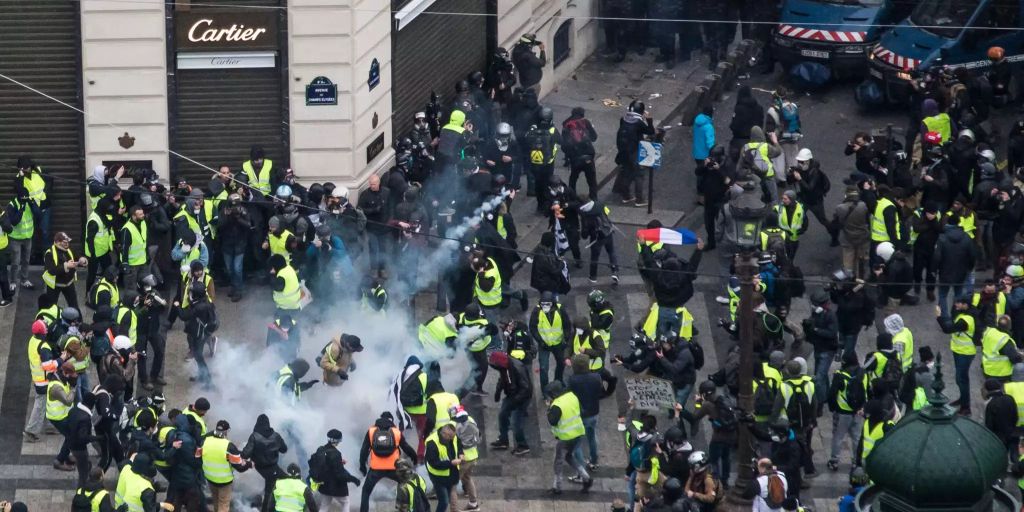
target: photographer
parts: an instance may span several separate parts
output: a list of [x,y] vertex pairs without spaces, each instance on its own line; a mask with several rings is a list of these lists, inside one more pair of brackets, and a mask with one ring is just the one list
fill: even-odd
[[625,355],[616,354],[612,358],[613,363],[619,365],[632,372],[638,374],[647,371],[654,363],[656,359],[656,344],[654,340],[638,332],[633,334],[629,342],[629,346],[632,350],[629,354]]
[[45,293],[56,303],[59,295],[63,295],[67,306],[78,309],[77,294],[75,284],[78,269],[87,267],[88,262],[85,257],[79,257],[76,261],[70,248],[71,237],[61,230],[54,235],[53,244],[43,255],[44,272],[42,278],[46,288]]
[[51,217],[49,195],[53,193],[53,178],[43,175],[41,167],[35,164],[30,156],[19,156],[17,163],[18,170],[14,186],[17,191],[24,191],[31,202],[37,220],[36,224],[39,229],[41,240],[48,240],[50,236],[50,221]]
[[[167,382],[162,378],[166,340],[163,319],[167,306],[166,300],[161,297],[155,287],[157,283],[153,275],[147,275],[141,279],[141,308],[137,315],[138,320],[136,349],[139,353],[138,366],[139,381],[142,388],[148,391],[152,391],[155,385],[164,386]],[[151,347],[152,355],[151,367],[147,368],[148,351]]]
[[804,147],[795,156],[796,166],[789,168],[786,173],[786,180],[791,186],[795,186],[798,200],[821,224],[830,234],[832,247],[839,246],[838,232],[826,216],[824,202],[831,185],[829,178],[820,168],[820,164],[813,156],[812,151]]
[[714,146],[710,151],[708,157],[704,160],[699,177],[699,188],[703,191],[704,199],[704,225],[708,242],[704,250],[709,251],[715,249],[715,223],[727,198],[729,187],[732,182],[732,178],[725,168],[726,162],[726,152],[723,146]]
[[854,352],[856,347],[858,334],[861,329],[865,329],[873,324],[874,316],[874,303],[866,290],[864,281],[853,277],[848,271],[840,270],[832,274],[832,281],[829,287],[830,299],[836,307],[836,314],[838,321],[839,338],[842,344],[844,354]]
[[[513,48],[511,57],[513,65],[518,71],[520,88],[533,90],[539,97],[540,91],[540,84],[543,74],[543,69],[546,65],[545,44],[537,39],[535,34],[524,34]],[[539,47],[539,57],[533,53],[533,47]]]
[[[690,423],[691,429],[696,430],[698,422],[703,418],[707,417],[712,429],[712,433],[708,451],[713,472],[727,489],[729,485],[728,482],[731,469],[731,452],[737,441],[737,434],[740,414],[735,399],[727,393],[718,393],[715,384],[709,380],[701,383],[698,394],[696,395],[693,414],[686,410],[681,402],[676,405],[677,418],[684,419]],[[683,426],[680,420],[680,429]]]
[[221,240],[220,247],[224,260],[224,264],[232,289],[229,296],[234,303],[241,300],[244,289],[244,257],[248,249],[249,235],[254,228],[253,221],[249,214],[248,209],[241,204],[241,196],[237,194],[230,194],[219,217],[217,229]]

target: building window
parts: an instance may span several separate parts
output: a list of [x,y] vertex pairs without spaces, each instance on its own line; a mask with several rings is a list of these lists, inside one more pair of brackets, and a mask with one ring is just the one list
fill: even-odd
[[553,64],[556,68],[562,63],[569,58],[571,51],[572,20],[570,19],[561,24],[555,33],[553,43]]

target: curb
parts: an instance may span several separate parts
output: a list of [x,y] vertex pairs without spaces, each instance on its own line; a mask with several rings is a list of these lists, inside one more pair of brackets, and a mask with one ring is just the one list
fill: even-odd
[[745,39],[738,44],[728,55],[726,59],[718,64],[713,73],[708,74],[702,82],[693,89],[684,99],[673,115],[678,113],[681,117],[682,126],[692,126],[695,117],[701,105],[707,101],[716,102],[720,100],[723,92],[731,90],[739,71],[749,68],[749,60],[756,55],[758,50],[757,44],[753,40]]

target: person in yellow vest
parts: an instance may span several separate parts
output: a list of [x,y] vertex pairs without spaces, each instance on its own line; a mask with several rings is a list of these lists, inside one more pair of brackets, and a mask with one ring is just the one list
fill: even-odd
[[826,466],[833,471],[838,471],[839,463],[839,456],[844,439],[848,437],[850,441],[852,458],[852,448],[856,446],[857,440],[862,429],[860,411],[866,398],[866,390],[857,390],[856,386],[863,386],[862,380],[858,379],[861,369],[856,353],[852,351],[842,354],[842,367],[834,373],[828,391],[828,406],[832,414],[831,454]]
[[29,263],[32,249],[32,242],[34,231],[34,215],[27,195],[22,191],[5,207],[4,216],[12,226],[9,239],[11,254],[11,268],[10,277],[12,282],[26,289],[33,289],[34,285],[28,278]]
[[414,355],[408,357],[401,373],[395,381],[400,381],[395,391],[404,410],[409,416],[416,430],[418,439],[417,460],[421,460],[423,455],[427,418],[426,413],[428,396],[427,391],[428,378],[427,369],[418,357]]
[[277,315],[288,314],[294,319],[298,319],[301,309],[302,290],[298,276],[294,268],[288,264],[286,259],[278,254],[270,256],[269,263],[272,277],[271,287]]
[[384,315],[388,307],[388,293],[385,287],[383,278],[372,278],[368,276],[363,282],[361,288],[361,306],[363,311]]
[[116,265],[110,265],[104,269],[103,273],[93,286],[87,288],[88,294],[86,305],[95,310],[102,306],[106,306],[112,308],[116,307],[121,301],[120,295],[117,285],[117,281],[120,274],[119,269]]
[[210,263],[210,251],[205,239],[201,236],[187,230],[171,249],[171,259],[177,265],[182,278],[186,278],[190,270],[193,263],[199,263],[205,267]]
[[50,238],[50,204],[48,192],[52,192],[52,178],[43,175],[42,168],[34,162],[31,156],[23,155],[18,158],[17,165],[18,171],[14,185],[16,190],[23,191],[31,201],[39,219],[38,226],[43,241]]
[[1007,294],[1002,291],[998,286],[996,281],[992,279],[986,279],[980,292],[972,294],[970,303],[972,308],[974,317],[977,319],[977,328],[982,331],[986,328],[995,324],[996,319],[1003,315],[1007,314]]
[[571,353],[568,354],[564,365],[571,366],[571,356],[578,354],[584,354],[588,356],[589,360],[589,367],[591,371],[598,372],[604,369],[607,350],[607,344],[604,338],[598,333],[589,328],[587,319],[578,317],[575,321],[575,327],[573,335],[573,342],[571,348]]
[[[969,205],[968,199],[961,194],[955,198],[946,214],[950,224],[959,225],[972,240],[976,237],[977,227],[977,218],[975,213]],[[983,264],[987,264],[984,258],[978,258]]]
[[427,368],[427,374],[430,379],[435,380],[440,378],[440,368],[439,359],[450,358],[454,355],[455,343],[458,335],[457,326],[457,321],[452,314],[437,315],[417,327],[417,338],[420,343],[424,360],[428,361]]
[[1017,421],[1016,426],[1018,430],[1024,427],[1024,363],[1018,363],[1013,366],[1011,381],[1003,384],[1003,389],[1005,394],[1013,398],[1016,406],[1017,414]]
[[113,495],[104,488],[103,477],[104,473],[101,468],[97,467],[91,469],[87,480],[84,485],[75,490],[75,494],[72,499],[72,510],[83,510],[87,509],[93,512],[115,512]]
[[976,330],[976,320],[970,309],[970,304],[967,298],[962,296],[954,299],[952,318],[943,315],[940,307],[935,305],[936,319],[942,332],[950,335],[950,349],[953,355],[955,374],[955,381],[959,391],[959,398],[950,404],[959,407],[961,414],[970,413],[971,399],[970,380],[971,366],[977,354]]
[[929,132],[935,132],[941,137],[938,144],[947,144],[953,142],[952,135],[955,132],[953,128],[954,124],[949,115],[945,112],[941,112],[939,103],[935,99],[929,98],[924,100],[921,107],[922,119],[919,139],[923,142],[925,135]]
[[385,410],[363,436],[359,461],[360,471],[365,477],[362,485],[360,505],[360,512],[368,512],[370,497],[375,487],[380,480],[385,478],[398,482],[397,471],[398,464],[402,459],[403,452],[410,461],[423,460],[422,455],[417,455],[408,442],[400,429],[395,425],[393,414]]
[[349,377],[349,373],[355,369],[354,354],[363,350],[359,336],[344,334],[331,339],[322,350],[318,358],[320,367],[323,371],[323,381],[327,386],[340,387]]
[[148,229],[146,221],[146,214],[141,205],[134,205],[129,210],[129,219],[121,229],[120,244],[120,262],[122,267],[123,281],[126,287],[137,286],[144,276],[150,274],[149,268],[148,243]]
[[[457,326],[460,336],[464,338],[466,350],[473,364],[472,372],[470,378],[473,383],[472,393],[482,397],[488,394],[482,389],[488,371],[487,356],[487,350],[492,344],[492,336],[497,335],[497,326],[491,324],[483,314],[478,305],[470,303],[458,317]],[[469,387],[468,380],[466,386]]]
[[87,219],[84,237],[84,254],[89,260],[86,284],[86,290],[92,290],[98,274],[111,266],[115,265],[114,241],[116,237],[112,223],[111,208],[113,204],[109,199],[103,199],[96,210],[90,213]]
[[899,314],[893,314],[886,317],[883,321],[886,332],[892,336],[893,347],[899,356],[902,366],[904,372],[909,371],[913,364],[913,359],[915,351],[914,346],[914,338],[910,329],[906,327],[902,318]]
[[114,499],[115,508],[129,512],[155,512],[162,511],[173,512],[174,508],[168,502],[158,502],[154,481],[157,475],[157,471],[150,456],[141,453],[136,455],[129,465],[126,465],[118,477],[117,488]]
[[480,431],[475,421],[460,404],[454,410],[452,417],[455,423],[456,435],[464,454],[464,459],[459,468],[460,481],[464,493],[469,501],[467,507],[461,510],[468,512],[480,510],[476,484],[474,478],[474,470],[479,459],[479,451],[478,446],[481,442]]
[[785,244],[788,261],[794,261],[799,244],[799,238],[808,228],[808,219],[803,204],[798,201],[796,192],[792,190],[787,190],[782,194],[781,204],[774,206],[774,211],[777,216],[779,228],[785,232]]
[[568,315],[556,300],[551,292],[543,292],[539,301],[532,311],[529,322],[529,331],[538,348],[538,353],[541,387],[545,389],[549,381],[548,373],[550,365],[549,356],[554,358],[554,379],[562,382],[564,373],[566,354],[566,346],[572,339],[574,332],[572,323]]
[[46,396],[45,418],[65,437],[53,464],[54,468],[63,471],[71,471],[75,469],[75,465],[70,460],[70,454],[71,448],[69,442],[68,419],[75,402],[75,394],[73,390],[77,383],[77,373],[73,365],[69,360],[61,364],[60,370],[48,377]]
[[11,258],[10,239],[9,234],[14,230],[8,218],[5,210],[0,210],[0,307],[5,307],[9,305],[13,302],[14,287],[11,283],[8,268]]
[[772,141],[766,141],[764,130],[759,125],[751,128],[749,142],[741,148],[739,165],[744,169],[750,170],[761,179],[761,187],[768,196],[770,204],[777,204],[779,200],[778,186],[773,161],[782,155],[782,149],[774,139],[774,133]]
[[214,512],[230,512],[233,491],[234,471],[245,472],[251,464],[243,461],[240,450],[227,437],[231,425],[226,420],[220,420],[216,425],[215,430],[206,436],[202,444],[202,469],[210,490]]
[[310,364],[304,359],[298,358],[283,366],[276,374],[276,387],[280,392],[284,398],[289,400],[292,405],[296,405],[299,401],[303,392],[309,389],[320,381],[315,379],[306,381],[300,381],[309,372]]
[[891,418],[891,411],[886,410],[881,400],[869,400],[864,407],[864,419],[860,440],[855,450],[856,457],[855,466],[863,467],[866,460],[877,444],[895,425]]
[[901,197],[902,193],[899,189],[893,190],[884,185],[878,185],[877,190],[877,199],[874,204],[868,203],[869,208],[872,213],[869,221],[871,242],[869,255],[870,263],[874,265],[882,261],[878,255],[877,248],[882,242],[889,242],[898,248],[903,245],[900,217]]
[[274,164],[272,160],[265,157],[264,149],[262,147],[253,145],[250,150],[250,159],[242,163],[242,170],[248,178],[249,185],[254,189],[265,196],[270,194],[271,190],[271,180]]
[[556,442],[554,453],[554,479],[551,493],[556,494],[561,494],[561,482],[564,472],[564,465],[570,465],[576,470],[583,492],[587,492],[593,484],[593,480],[588,473],[582,460],[577,457],[576,447],[584,439],[585,429],[582,419],[579,398],[560,381],[553,381],[545,389],[546,395],[552,398],[546,399],[547,408],[547,419]]
[[1004,315],[997,319],[996,325],[985,329],[981,334],[982,364],[983,375],[988,379],[996,379],[1002,382],[1008,381],[1012,374],[1012,365],[1024,360],[1014,341],[1010,336],[1011,328],[1010,316]]
[[408,460],[402,459],[396,463],[397,473],[399,484],[395,502],[396,502],[396,512],[429,512],[431,508],[426,492],[426,483],[424,479],[415,472],[412,464]]
[[49,386],[47,375],[56,371],[62,363],[60,350],[53,346],[48,338],[48,328],[45,322],[41,320],[35,320],[31,327],[32,334],[28,342],[27,352],[30,372],[35,393],[33,406],[23,434],[25,441],[33,443],[39,441],[43,433],[47,391]]
[[203,191],[198,188],[192,188],[188,196],[184,201],[184,205],[175,214],[172,219],[174,228],[174,241],[182,241],[187,233],[192,233],[200,239],[208,237],[210,228],[204,210]]
[[279,475],[275,483],[270,502],[266,510],[277,512],[318,512],[319,508],[314,493],[302,479],[301,470],[297,464],[293,463],[288,465],[287,469]]
[[427,399],[425,432],[429,433],[435,431],[441,426],[447,423],[451,420],[450,409],[461,404],[457,395],[446,391],[440,380],[432,379],[428,381],[426,391],[427,395]]
[[493,323],[498,323],[498,309],[503,305],[503,290],[502,277],[497,265],[493,258],[478,255],[470,259],[470,269],[475,273],[473,291],[475,301],[479,304],[482,313]]
[[437,497],[435,512],[459,511],[457,486],[460,480],[460,469],[466,458],[463,447],[457,435],[455,424],[449,420],[426,438],[425,465]]
[[76,259],[70,248],[71,237],[63,232],[57,232],[54,237],[52,246],[43,255],[44,272],[42,278],[46,287],[46,293],[56,301],[59,294],[64,296],[67,306],[78,308],[77,294],[75,283],[77,279],[77,269],[87,267],[87,260],[84,256]]
[[192,422],[197,425],[197,430],[194,437],[199,438],[206,436],[208,431],[204,418],[211,408],[211,405],[208,399],[204,397],[200,397],[195,400],[193,404],[188,405],[182,413],[190,418]]
[[267,238],[262,245],[262,249],[270,251],[271,256],[278,255],[283,257],[286,262],[290,264],[292,260],[292,256],[298,245],[298,239],[292,232],[284,227],[280,217],[274,216],[268,220],[268,229]]

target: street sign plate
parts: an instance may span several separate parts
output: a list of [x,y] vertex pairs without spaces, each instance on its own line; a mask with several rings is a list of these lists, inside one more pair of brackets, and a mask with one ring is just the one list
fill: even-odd
[[638,164],[641,166],[657,168],[661,166],[662,160],[662,144],[660,143],[645,141],[639,141]]
[[805,57],[817,58],[822,59],[828,59],[830,55],[828,51],[820,51],[816,50],[802,49],[800,54]]

